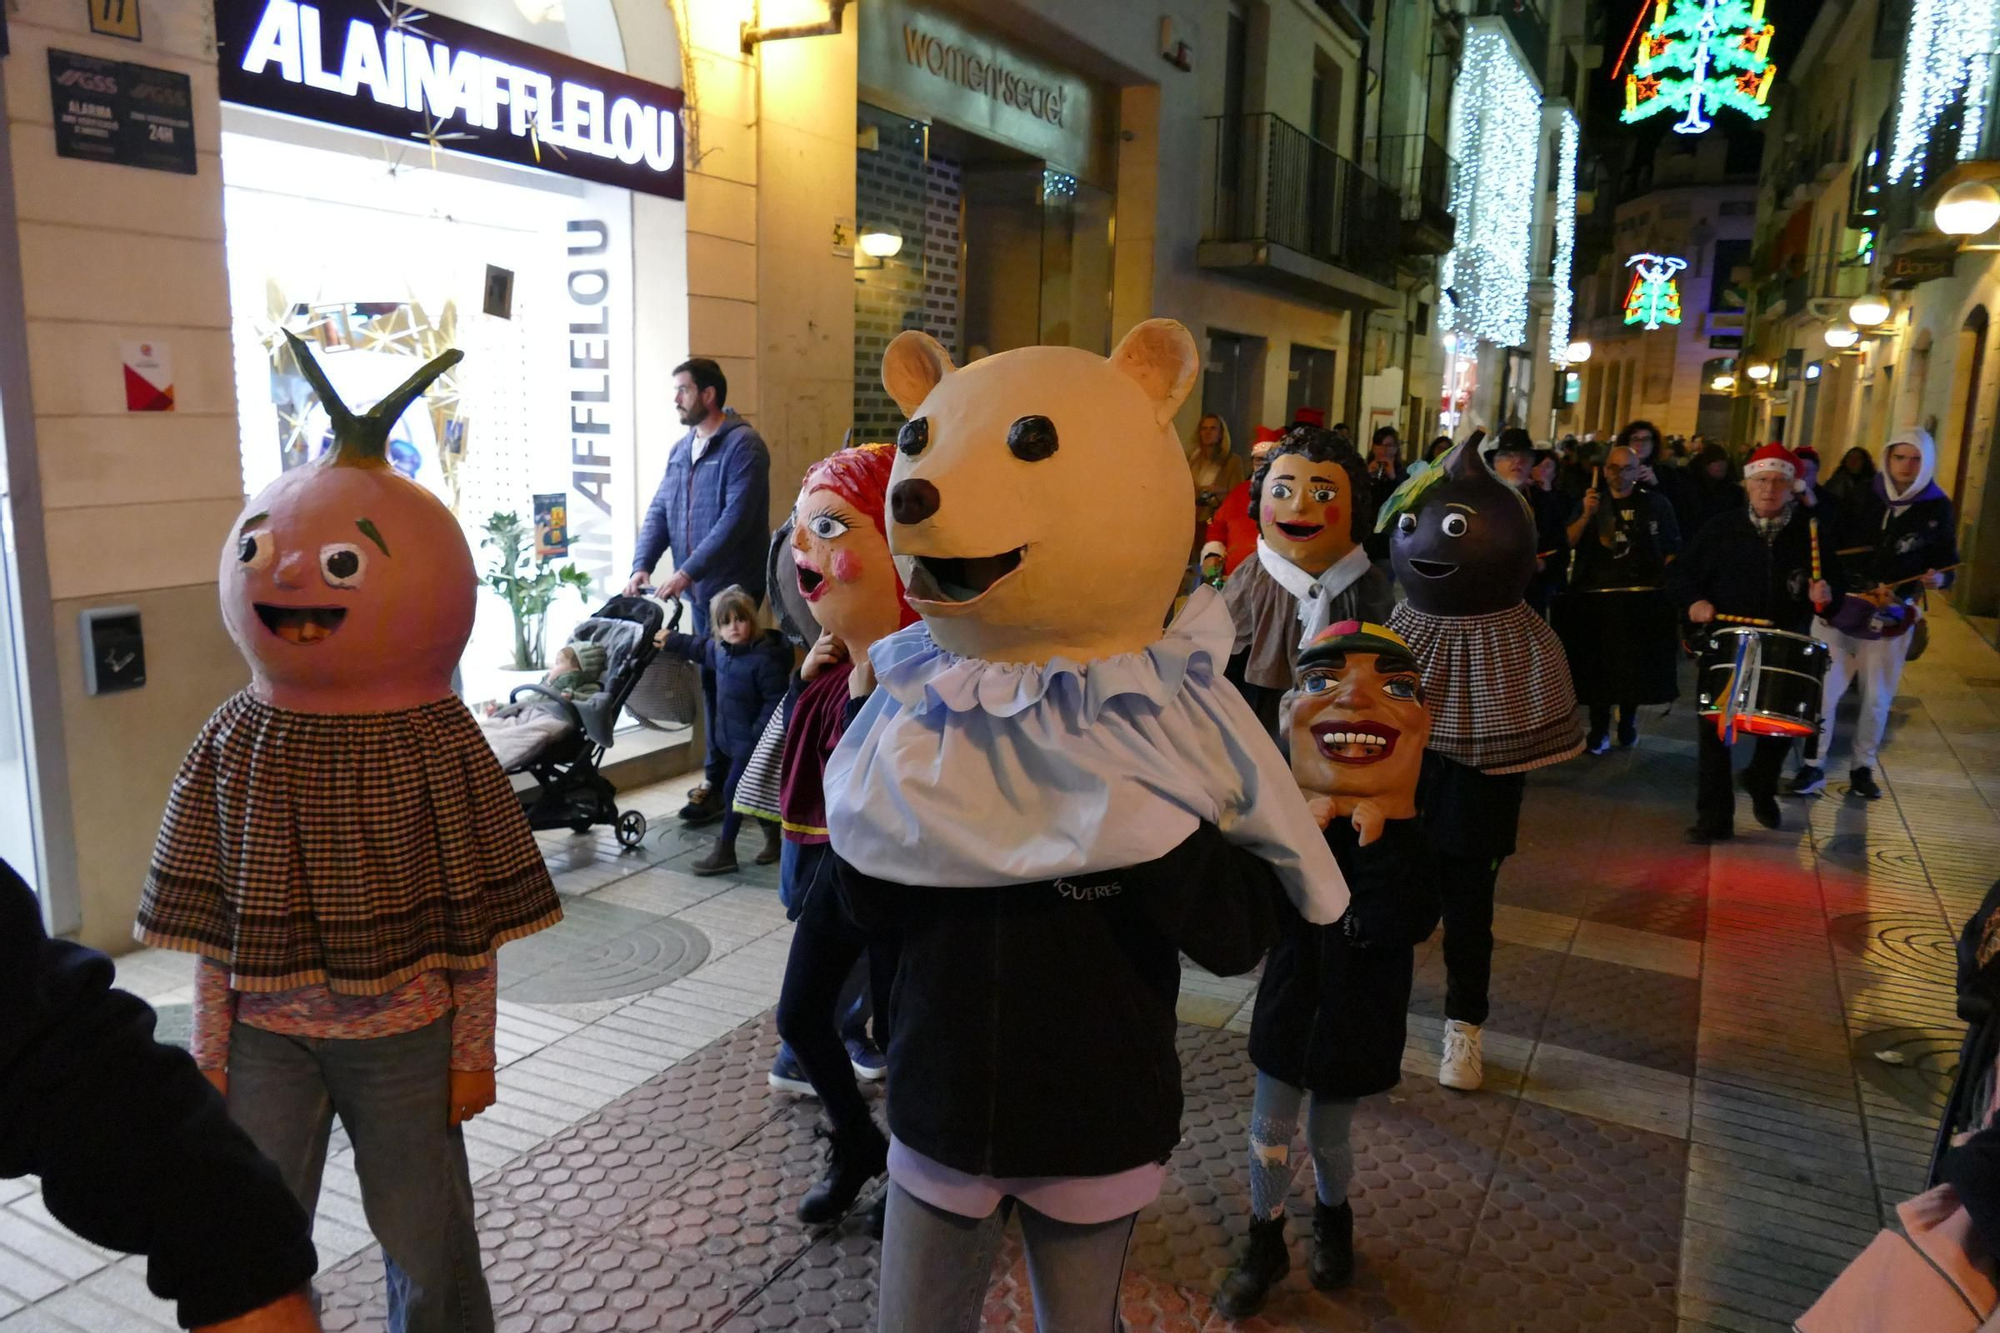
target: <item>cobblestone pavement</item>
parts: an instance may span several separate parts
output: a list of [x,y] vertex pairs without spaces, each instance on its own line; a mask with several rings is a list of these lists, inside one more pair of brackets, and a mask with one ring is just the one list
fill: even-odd
[[[1704,851],[1680,841],[1691,814],[1694,732],[1685,708],[1646,719],[1638,749],[1565,765],[1532,780],[1521,851],[1502,874],[1486,1091],[1459,1096],[1434,1083],[1443,980],[1435,942],[1421,954],[1403,1087],[1364,1104],[1356,1120],[1358,1280],[1338,1299],[1315,1294],[1303,1281],[1304,1191],[1295,1200],[1295,1274],[1253,1330],[1756,1332],[1782,1329],[1868,1239],[1895,1202],[1921,1188],[1934,1123],[1956,1059],[1951,942],[2000,864],[2000,655],[1947,614],[1925,659],[1909,668],[1884,760],[1889,800],[1786,802],[1788,828],[1767,834],[1742,815],[1736,842]],[[770,1016],[790,936],[767,868],[701,881],[680,869],[707,844],[670,826],[678,789],[634,796],[659,829],[635,855],[598,836],[550,835],[544,845],[575,910],[561,930],[503,953],[500,1104],[469,1126],[489,1281],[506,1331],[865,1329],[871,1321],[875,1249],[854,1218],[816,1232],[795,1222],[790,1207],[820,1167],[813,1106],[771,1093],[763,1078],[775,1046]],[[1224,1328],[1208,1302],[1243,1226],[1245,1120],[1253,1075],[1244,1053],[1250,983],[1188,972],[1182,1006],[1187,1129],[1164,1197],[1141,1217],[1123,1294],[1133,1330]],[[74,1241],[50,1220],[30,1182],[0,1182],[0,1332],[170,1328],[138,1265]],[[367,1236],[348,1148],[337,1140],[317,1221],[328,1329],[382,1328],[382,1265]],[[186,959],[144,952],[120,961],[123,983],[170,1009],[189,1000]],[[1033,1327],[1024,1267],[1014,1246],[1002,1253],[985,1327]]]

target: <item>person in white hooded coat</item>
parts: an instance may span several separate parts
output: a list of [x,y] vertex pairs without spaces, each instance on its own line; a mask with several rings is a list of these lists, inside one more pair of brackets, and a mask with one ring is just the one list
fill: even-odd
[[1863,697],[1851,749],[1849,793],[1872,801],[1882,795],[1874,775],[1889,713],[1922,611],[1923,592],[1950,587],[1958,560],[1952,502],[1935,483],[1936,451],[1932,436],[1920,429],[1901,433],[1883,449],[1881,468],[1866,491],[1852,500],[1853,523],[1843,531],[1843,563],[1854,589],[1826,617],[1815,618],[1812,633],[1829,646],[1831,659],[1824,687],[1819,735],[1787,790],[1797,797],[1822,792],[1836,728],[1835,711],[1851,683],[1859,681]]

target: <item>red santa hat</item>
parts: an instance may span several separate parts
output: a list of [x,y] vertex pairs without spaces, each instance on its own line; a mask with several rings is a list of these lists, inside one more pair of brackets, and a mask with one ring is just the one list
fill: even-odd
[[1757,449],[1744,464],[1743,475],[1746,479],[1765,474],[1780,474],[1788,481],[1796,481],[1800,471],[1797,456],[1779,442],[1771,442]]

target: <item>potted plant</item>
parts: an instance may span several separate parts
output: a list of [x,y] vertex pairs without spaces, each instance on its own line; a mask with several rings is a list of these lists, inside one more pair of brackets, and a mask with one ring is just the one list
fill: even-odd
[[514,670],[537,671],[545,669],[544,635],[547,610],[563,587],[573,587],[581,598],[590,596],[591,578],[573,563],[554,568],[552,556],[539,559],[534,557],[534,531],[516,512],[493,513],[483,527],[487,535],[481,545],[496,552],[481,580],[507,601],[514,621]]

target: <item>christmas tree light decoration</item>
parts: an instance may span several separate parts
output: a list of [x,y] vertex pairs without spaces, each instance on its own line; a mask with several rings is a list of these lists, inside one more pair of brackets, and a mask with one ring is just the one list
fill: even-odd
[[2000,47],[2000,0],[1914,0],[1910,13],[1900,90],[1897,121],[1890,154],[1888,180],[1893,184],[1914,173],[1917,184],[1923,183],[1926,149],[1947,120],[1947,113],[1955,104],[1961,105],[1956,140],[1951,146],[1953,161],[1973,158],[1981,145],[1994,50]]
[[1554,108],[1560,125],[1555,174],[1554,240],[1551,272],[1552,296],[1549,330],[1549,358],[1552,364],[1565,365],[1570,344],[1573,306],[1572,282],[1577,204],[1577,166],[1580,143],[1580,125],[1574,113],[1566,107]]
[[1646,330],[1655,330],[1666,324],[1679,325],[1682,320],[1681,301],[1675,274],[1689,266],[1686,260],[1643,252],[1629,258],[1625,266],[1636,271],[1624,305],[1624,324],[1642,324]]
[[1712,127],[1710,112],[1728,107],[1756,121],[1768,117],[1767,98],[1777,70],[1769,57],[1775,29],[1764,17],[1764,0],[1653,0],[1653,21],[1637,45],[1637,53],[1626,81],[1626,104],[1620,119],[1633,123],[1671,110],[1684,113],[1674,129],[1681,134],[1699,134]]
[[1459,164],[1450,192],[1449,210],[1457,220],[1457,243],[1441,264],[1439,286],[1448,291],[1438,304],[1439,331],[1459,333],[1461,347],[1470,339],[1507,348],[1522,345],[1527,335],[1531,229],[1540,149],[1541,93],[1498,20],[1476,19],[1470,21],[1452,113],[1449,151]]

